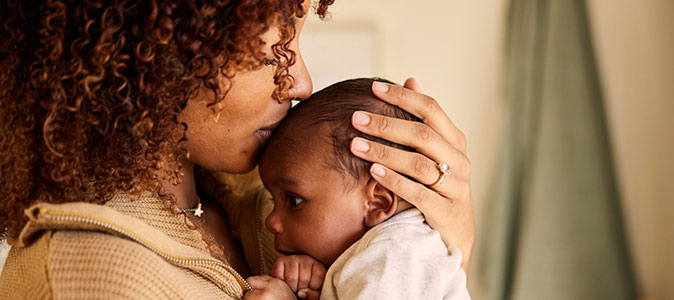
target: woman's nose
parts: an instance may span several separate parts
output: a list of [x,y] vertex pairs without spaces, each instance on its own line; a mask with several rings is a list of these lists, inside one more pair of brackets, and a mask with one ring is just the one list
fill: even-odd
[[282,232],[283,231],[282,227],[282,223],[277,211],[275,207],[267,218],[266,217],[265,224],[266,228],[272,233],[274,234],[278,234]]
[[289,73],[293,76],[294,80],[294,87],[290,91],[290,95],[293,100],[303,100],[308,99],[311,94],[313,89],[312,80],[301,54],[300,51],[296,51],[296,63],[289,68]]

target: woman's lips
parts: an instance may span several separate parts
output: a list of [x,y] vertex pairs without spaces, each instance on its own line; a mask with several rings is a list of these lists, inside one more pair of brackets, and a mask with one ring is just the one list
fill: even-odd
[[255,135],[259,137],[261,140],[263,144],[271,137],[272,133],[272,129],[259,129],[255,131]]
[[282,119],[279,120],[269,125],[255,131],[255,135],[259,137],[264,145],[267,142],[271,136],[273,131],[280,123]]

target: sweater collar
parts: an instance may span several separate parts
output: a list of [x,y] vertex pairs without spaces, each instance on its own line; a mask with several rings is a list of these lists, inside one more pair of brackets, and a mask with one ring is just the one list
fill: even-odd
[[[241,295],[250,288],[240,275],[230,266],[223,262],[212,257],[208,252],[180,243],[161,230],[147,224],[139,219],[121,212],[114,208],[90,203],[77,202],[75,203],[56,204],[40,203],[32,206],[25,211],[29,220],[20,235],[15,246],[22,247],[28,246],[41,232],[55,230],[101,231],[134,241],[155,253],[171,264],[191,270],[211,280],[223,290]],[[237,282],[239,285],[233,286],[233,282]]]

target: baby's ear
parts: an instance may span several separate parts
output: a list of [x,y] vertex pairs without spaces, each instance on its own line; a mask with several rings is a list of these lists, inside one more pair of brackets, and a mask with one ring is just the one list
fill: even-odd
[[367,210],[365,216],[365,225],[370,228],[375,226],[386,220],[390,217],[395,214],[398,203],[398,197],[371,177],[366,185]]

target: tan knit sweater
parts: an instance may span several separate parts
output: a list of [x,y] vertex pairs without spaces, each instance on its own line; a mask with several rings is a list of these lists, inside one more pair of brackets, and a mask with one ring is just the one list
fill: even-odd
[[[0,278],[0,299],[240,299],[249,287],[228,263],[212,258],[199,230],[190,229],[183,215],[173,213],[168,205],[149,193],[134,199],[121,193],[103,206],[85,203],[51,204],[37,204],[25,211],[29,219],[18,240],[11,241],[12,246]],[[241,240],[247,260],[253,271],[267,272],[277,254],[273,249],[273,237],[260,225],[271,206],[269,198],[260,186],[238,185],[238,189],[224,188],[218,196],[231,198],[224,201],[234,232]],[[231,179],[216,175],[210,178],[209,193],[223,187],[222,183]],[[237,201],[231,201],[234,195]]]

